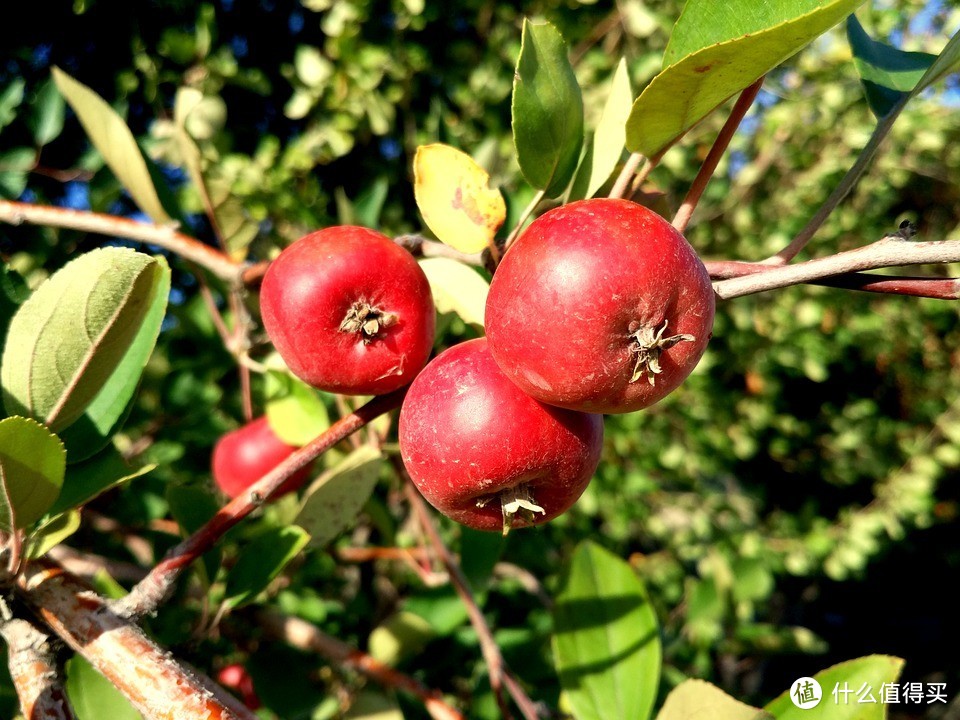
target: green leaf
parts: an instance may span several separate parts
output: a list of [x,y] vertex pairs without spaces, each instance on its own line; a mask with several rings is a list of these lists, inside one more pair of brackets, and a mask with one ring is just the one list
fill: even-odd
[[951,74],[960,70],[960,30],[950,40],[918,82],[910,96],[915,96],[931,85]]
[[[904,663],[903,659],[882,655],[872,655],[838,664],[817,673],[813,678],[820,684],[822,691],[822,700],[816,707],[803,709],[794,705],[790,697],[791,689],[787,690],[764,708],[780,720],[886,720],[886,706],[881,703],[855,703],[857,690],[865,683],[872,688],[873,695],[879,699],[878,694],[883,683],[894,683],[899,676]],[[848,687],[852,694],[848,697],[854,701],[846,704],[834,702],[833,691],[838,683],[841,688]]]
[[463,602],[450,585],[423,590],[408,598],[404,606],[405,610],[409,611],[419,616],[428,622],[438,636],[448,636],[468,621],[469,617]]
[[730,0],[721,4],[710,0],[689,0],[674,30],[665,58],[670,64],[652,80],[634,104],[627,125],[627,149],[652,157],[661,152],[725,101],[792,56],[814,39],[854,11],[865,0],[784,0],[774,3],[758,3],[753,0]]
[[631,111],[633,96],[625,60],[621,59],[612,80],[610,92],[592,141],[592,150],[589,154],[589,162],[585,162],[579,172],[586,172],[588,178],[583,198],[593,197],[609,178],[622,157],[626,140],[626,123]]
[[283,569],[308,543],[310,538],[307,532],[296,526],[270,528],[257,535],[253,540],[243,547],[239,559],[226,578],[225,603],[230,607],[237,607],[251,601],[273,581]]
[[16,200],[21,196],[27,184],[28,173],[34,167],[36,156],[36,150],[26,147],[19,147],[0,153],[0,195],[7,198]]
[[153,286],[149,307],[129,348],[103,387],[86,408],[81,416],[60,434],[67,449],[69,463],[76,463],[90,458],[106,446],[125,421],[132,407],[133,398],[139,384],[140,378],[155,346],[167,308],[171,277],[170,270],[164,258],[157,257],[160,273],[159,282]]
[[365,445],[355,450],[336,466],[319,477],[308,489],[295,522],[306,530],[311,536],[310,547],[324,547],[354,521],[376,485],[383,459],[378,449]]
[[171,220],[161,202],[142,153],[133,135],[123,120],[99,95],[55,66],[52,71],[54,82],[76,114],[92,144],[97,148],[114,174],[140,208],[157,223],[166,223]]
[[111,449],[81,463],[69,465],[60,495],[49,511],[52,516],[84,505],[103,493],[154,470],[155,465],[147,465],[135,468],[129,466],[116,449]]
[[554,610],[553,652],[563,691],[578,720],[646,720],[650,715],[656,698],[660,672],[661,650],[657,620],[643,584],[628,563],[592,542],[584,541],[577,546]]
[[697,679],[691,679],[683,682],[671,691],[657,716],[657,720],[692,720],[700,718],[710,718],[710,720],[763,720],[773,718],[769,713],[745,704],[731,697],[715,686],[705,681]]
[[59,136],[64,126],[65,102],[54,82],[48,80],[42,86],[32,104],[30,113],[28,117],[28,123],[33,134],[35,142],[38,148],[46,145]]
[[368,640],[368,651],[372,657],[384,664],[394,667],[406,659],[419,653],[436,634],[430,623],[418,614],[405,610],[401,610],[386,619],[370,633]]
[[860,76],[870,108],[878,118],[883,118],[906,96],[910,94],[935,59],[935,55],[919,52],[907,52],[870,38],[860,24],[855,15],[847,17],[847,36],[853,53],[855,66]]
[[343,225],[360,225],[366,227],[377,227],[380,222],[380,217],[389,189],[389,181],[387,177],[381,175],[351,202],[348,198],[343,188],[339,187],[335,190],[335,198],[339,223]]
[[271,430],[287,445],[304,446],[330,426],[330,422],[327,408],[314,389],[287,374],[270,373],[270,382],[277,382],[281,387],[266,404],[266,414]]
[[437,312],[442,313],[452,312],[458,315],[467,323],[483,328],[486,302],[490,283],[476,271],[464,264],[451,258],[436,257],[420,260],[419,263],[429,282]]
[[567,47],[560,33],[550,23],[534,24],[525,19],[523,25],[521,49],[513,85],[512,112],[513,136],[522,175],[535,187],[543,190],[548,197],[555,197],[564,191],[576,168],[583,140],[583,108],[581,92],[567,54]]
[[153,257],[124,248],[103,248],[85,254],[69,263],[41,285],[19,309],[11,321],[0,371],[5,406],[8,413],[28,415],[43,421],[55,431],[67,427],[81,415],[111,377],[140,331],[140,327],[155,300],[158,286],[167,281],[164,267]]
[[24,95],[25,83],[22,78],[17,78],[10,83],[0,94],[0,129],[4,128],[12,122],[16,117],[16,110],[22,102]]
[[94,669],[86,660],[79,656],[75,656],[66,663],[66,690],[72,707],[78,720],[102,720],[106,718],[113,720],[141,720],[141,716],[113,684]]
[[364,690],[357,694],[345,716],[345,720],[403,720],[404,716],[395,700],[380,692],[373,690]]
[[53,504],[61,490],[65,472],[65,451],[59,438],[34,420],[21,417],[10,417],[0,421],[0,530],[9,532],[12,526],[21,529],[42,517]]
[[27,558],[34,559],[44,556],[52,547],[62,542],[78,530],[81,523],[80,511],[73,510],[53,517],[41,524],[31,535],[27,544]]

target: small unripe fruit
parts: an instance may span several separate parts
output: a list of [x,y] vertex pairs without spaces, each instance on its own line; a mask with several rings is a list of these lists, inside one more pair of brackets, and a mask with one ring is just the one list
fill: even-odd
[[692,247],[666,220],[642,206],[624,200],[594,199],[571,203],[549,211],[533,222],[505,255],[493,278],[486,306],[486,329],[491,351],[504,373],[523,390],[544,403],[587,412],[624,413],[647,407],[669,394],[689,375],[701,357],[712,334],[715,301],[709,275]]
[[412,383],[400,412],[399,438],[402,460],[419,491],[435,508],[454,520],[475,529],[495,531],[540,524],[562,514],[579,498],[591,479],[600,459],[603,432],[601,416],[554,408],[535,401],[507,379],[490,355],[485,338],[460,343],[435,358]]
[[393,391],[409,383],[424,366],[432,349],[435,326],[435,311],[428,280],[411,254],[382,234],[362,227],[338,226],[312,233],[290,245],[271,264],[264,277],[260,294],[260,305],[265,329],[281,357],[296,376],[320,390],[351,395],[376,395]]
[[[217,486],[230,498],[236,498],[292,454],[297,448],[283,442],[274,432],[264,416],[222,436],[215,445],[212,457],[212,473]],[[306,467],[293,474],[272,497],[277,497],[297,489],[307,480],[310,474],[310,468]]]

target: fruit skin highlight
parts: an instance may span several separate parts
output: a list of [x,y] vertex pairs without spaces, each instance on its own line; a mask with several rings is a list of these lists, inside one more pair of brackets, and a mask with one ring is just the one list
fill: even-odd
[[[212,473],[217,486],[232,499],[242,494],[251,486],[292,454],[298,448],[285,444],[269,426],[265,415],[239,428],[223,435],[215,444],[212,456]],[[296,472],[284,482],[271,499],[275,499],[300,487],[310,477],[310,466]]]
[[391,392],[409,383],[424,366],[431,352],[435,328],[435,311],[428,280],[412,255],[382,234],[357,226],[337,226],[311,233],[289,246],[272,262],[261,283],[260,304],[265,329],[281,357],[296,376],[316,388],[330,392],[355,395],[376,395]]
[[601,416],[554,408],[535,401],[507,379],[494,361],[483,338],[458,344],[435,358],[413,382],[400,411],[399,438],[402,459],[417,488],[434,507],[455,521],[479,530],[498,531],[544,523],[566,511],[582,494],[599,463],[603,432]]
[[665,219],[640,205],[620,199],[591,199],[568,204],[544,213],[529,226],[503,258],[492,281],[486,307],[486,330],[491,352],[504,373],[523,390],[540,401],[565,408],[595,413],[624,413],[648,407],[676,389],[701,359],[712,333],[715,299],[708,273],[692,247]]

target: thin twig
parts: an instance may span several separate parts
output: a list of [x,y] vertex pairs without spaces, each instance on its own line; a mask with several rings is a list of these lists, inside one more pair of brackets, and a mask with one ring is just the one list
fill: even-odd
[[[630,155],[627,161],[624,165],[608,196],[610,198],[622,198],[627,189],[627,187],[635,176],[639,167],[644,158],[642,154],[634,152]],[[648,161],[647,165],[651,164]]]
[[13,618],[0,625],[0,633],[7,645],[8,664],[11,678],[17,693],[23,717],[32,720],[74,720],[74,715],[68,701],[60,671],[56,661],[52,639],[28,620]]
[[[815,280],[810,280],[808,284],[883,294],[888,294],[949,300],[960,299],[960,278],[888,276],[856,272]],[[712,280],[722,280],[770,271],[772,266],[759,263],[732,261],[708,261],[704,263]]]
[[266,501],[295,473],[308,465],[326,451],[377,417],[399,406],[406,392],[405,387],[392,393],[376,397],[354,412],[340,419],[306,445],[300,448],[240,495],[225,506],[209,521],[196,532],[171,549],[166,555],[128,595],[117,603],[116,611],[127,616],[140,616],[154,611],[168,596],[181,572],[204,553],[214,546],[224,534]]
[[446,702],[439,691],[428,688],[417,680],[393,669],[365,653],[354,648],[339,640],[324,633],[317,627],[301,619],[283,614],[275,610],[267,609],[258,613],[259,622],[269,635],[305,652],[314,652],[325,657],[330,661],[357,671],[388,688],[401,690],[417,697],[434,720],[463,720],[463,715]]
[[135,240],[156,245],[175,253],[203,267],[221,279],[232,284],[240,282],[244,268],[220,251],[176,230],[172,227],[140,222],[124,218],[98,213],[0,200],[0,222],[16,225],[24,223],[43,226],[64,228]]
[[838,185],[804,227],[785,248],[763,262],[773,265],[782,265],[791,261],[802,251],[833,211],[856,185],[876,152],[905,106],[909,95],[895,105],[888,114],[877,125],[867,144],[860,153],[856,161]]
[[504,251],[508,250],[518,238],[525,224],[530,217],[545,197],[545,190],[539,190],[528,205],[523,211],[516,225],[504,243]]
[[394,466],[401,478],[405,495],[438,556],[448,572],[455,590],[463,602],[472,626],[477,634],[483,656],[488,669],[490,683],[504,717],[510,716],[501,698],[502,687],[505,687],[526,720],[537,720],[540,715],[536,705],[510,674],[488,624],[474,597],[470,584],[452,553],[445,545],[435,525],[425,502],[411,481],[399,458],[392,458]]
[[746,114],[752,105],[764,81],[763,76],[742,91],[732,110],[698,172],[673,220],[672,224],[680,233],[684,233],[696,207],[720,160]]
[[627,198],[632,200],[639,194],[644,184],[652,171],[656,168],[663,156],[663,151],[657,155],[650,158],[636,174],[631,183]]
[[28,564],[17,582],[18,595],[54,632],[114,685],[147,720],[256,720],[252,712],[228,708],[204,688],[203,684],[145,635],[140,628],[114,612],[105,600],[53,563],[40,561]]
[[960,262],[960,240],[916,242],[891,237],[887,237],[864,247],[797,264],[773,267],[764,272],[754,273],[715,282],[714,289],[719,298],[728,299],[803,283],[808,283],[850,273],[881,268],[925,264],[938,264]]

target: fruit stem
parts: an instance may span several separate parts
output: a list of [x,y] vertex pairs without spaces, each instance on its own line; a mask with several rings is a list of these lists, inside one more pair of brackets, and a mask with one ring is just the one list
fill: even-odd
[[396,314],[383,311],[371,305],[364,300],[358,300],[351,305],[339,327],[339,331],[357,334],[361,336],[364,344],[368,344],[378,337],[382,330],[394,324],[397,320]]
[[695,336],[688,334],[681,334],[664,337],[669,322],[665,319],[662,326],[655,331],[650,325],[644,325],[628,336],[632,339],[631,350],[635,363],[630,383],[636,382],[642,375],[647,374],[650,385],[655,385],[655,376],[661,373],[660,358],[664,351],[683,341],[695,341]]

